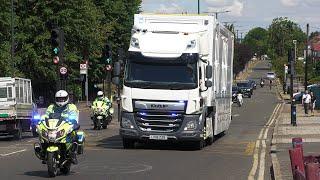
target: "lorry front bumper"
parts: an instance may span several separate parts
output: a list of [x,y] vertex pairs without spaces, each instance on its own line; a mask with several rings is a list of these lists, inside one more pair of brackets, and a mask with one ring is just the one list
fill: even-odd
[[[202,128],[203,126],[203,122],[199,121],[200,115],[201,114],[189,115],[184,115],[184,117],[180,127],[177,131],[171,132],[160,132],[146,131],[142,131],[138,126],[135,120],[134,113],[130,113],[124,112],[122,114],[122,118],[126,118],[128,121],[129,119],[132,124],[133,128],[125,128],[121,126],[119,132],[122,138],[133,139],[133,140],[142,141],[150,141],[155,140],[150,138],[150,136],[158,135],[162,135],[165,136],[167,141],[197,141],[201,138],[203,138]],[[184,130],[184,129],[189,121],[196,121],[197,125],[197,127],[193,130]]]

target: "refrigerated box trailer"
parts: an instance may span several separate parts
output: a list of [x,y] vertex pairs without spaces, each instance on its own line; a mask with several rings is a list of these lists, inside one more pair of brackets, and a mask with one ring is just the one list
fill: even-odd
[[35,111],[35,107],[32,101],[32,87],[30,79],[19,78],[5,77],[1,77],[0,80],[0,131],[1,135],[14,135],[15,138],[20,139],[22,138],[22,133],[25,131],[30,131],[30,127],[32,119],[33,112]]

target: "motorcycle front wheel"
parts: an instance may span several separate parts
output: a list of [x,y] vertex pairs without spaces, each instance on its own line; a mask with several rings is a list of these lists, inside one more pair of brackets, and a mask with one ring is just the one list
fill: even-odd
[[49,152],[47,157],[47,161],[48,173],[50,177],[55,177],[57,175],[58,171],[57,165],[57,161],[55,153],[51,152]]

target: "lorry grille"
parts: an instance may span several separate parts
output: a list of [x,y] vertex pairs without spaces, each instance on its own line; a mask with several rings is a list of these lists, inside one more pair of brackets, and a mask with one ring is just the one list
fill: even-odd
[[136,123],[140,130],[147,132],[152,132],[167,133],[174,132],[178,131],[182,124],[183,120],[183,114],[179,113],[171,113],[147,112],[148,113],[142,112],[136,112],[135,115],[135,119]]

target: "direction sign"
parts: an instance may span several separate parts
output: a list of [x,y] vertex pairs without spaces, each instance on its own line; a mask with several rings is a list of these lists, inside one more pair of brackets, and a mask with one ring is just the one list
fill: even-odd
[[61,67],[59,71],[61,72],[59,73],[63,75],[67,74],[67,68],[65,67]]
[[80,64],[80,74],[87,74],[88,68],[87,64]]

